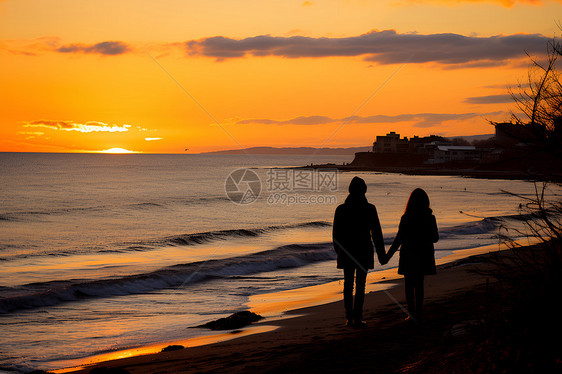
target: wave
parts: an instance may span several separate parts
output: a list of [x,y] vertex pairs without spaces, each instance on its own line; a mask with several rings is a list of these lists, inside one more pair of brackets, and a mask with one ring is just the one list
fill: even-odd
[[150,201],[134,203],[124,203],[119,205],[111,204],[98,205],[75,207],[63,208],[59,207],[55,208],[39,210],[19,210],[7,211],[0,213],[0,221],[28,221],[33,219],[33,217],[50,216],[54,216],[78,213],[92,213],[109,211],[116,212],[145,211],[155,209],[166,209],[170,206],[181,205],[198,205],[216,201],[229,201],[228,197],[224,196],[215,196],[211,197],[199,197],[176,199],[165,201],[157,201],[159,202]]
[[315,244],[292,244],[252,254],[221,259],[175,265],[152,272],[110,279],[54,281],[29,284],[17,287],[2,287],[0,299],[0,314],[10,313],[17,310],[53,306],[63,303],[91,298],[103,298],[152,292],[164,289],[179,288],[195,283],[214,278],[227,278],[233,276],[239,276],[250,275],[258,273],[304,266],[311,263],[321,261],[334,260],[336,256],[331,243],[317,243]]
[[[330,242],[309,244],[291,244],[251,254],[221,259],[173,265],[151,272],[108,279],[102,279],[53,281],[29,284],[16,287],[0,287],[0,315],[23,309],[53,306],[63,303],[91,298],[102,298],[146,293],[166,289],[179,288],[214,278],[225,278],[245,276],[288,268],[302,267],[315,262],[335,260],[336,255]],[[324,221],[314,221],[289,225],[270,226],[263,228],[214,231],[202,233],[181,235],[165,238],[156,242],[168,245],[192,245],[206,241],[217,240],[226,240],[233,237],[250,237],[257,236],[269,231],[291,228],[326,227],[332,225]],[[490,217],[460,225],[440,229],[440,239],[451,239],[468,238],[480,236],[489,238],[498,228],[505,224],[506,219],[519,219],[519,215],[500,217]],[[130,246],[130,250],[146,250],[146,246],[138,245],[136,247]],[[384,241],[387,246],[392,242],[393,236],[387,236]]]
[[30,217],[37,216],[44,216],[65,214],[77,212],[82,212],[89,211],[91,212],[102,211],[113,206],[108,205],[101,205],[99,206],[76,207],[70,208],[61,208],[41,210],[19,211],[15,211],[0,213],[0,220],[17,222],[18,221],[29,221]]
[[503,219],[509,217],[488,217],[478,221],[469,222],[464,224],[450,227],[447,227],[443,229],[439,229],[439,233],[440,239],[445,239],[450,238],[456,236],[467,236],[483,234],[488,234],[492,233],[502,225]]
[[155,208],[161,208],[165,207],[165,204],[150,202],[143,202],[141,203],[136,203],[127,205],[127,207],[133,208],[146,209],[157,207]]
[[[331,226],[331,223],[324,221],[313,221],[300,223],[284,225],[275,225],[257,228],[222,230],[176,235],[162,238],[114,243],[102,246],[97,246],[78,248],[74,248],[70,250],[38,251],[34,248],[28,248],[24,249],[22,245],[16,247],[20,249],[19,253],[13,253],[0,256],[0,261],[8,261],[32,257],[51,256],[68,256],[80,254],[103,253],[121,253],[149,251],[159,247],[176,246],[189,246],[214,242],[212,241],[226,240],[238,237],[256,237],[274,231],[304,228],[319,228]],[[0,253],[4,255],[3,249],[11,249],[17,246],[0,243]]]
[[331,226],[331,223],[324,221],[314,221],[308,222],[284,225],[274,225],[261,228],[243,229],[220,230],[197,233],[183,234],[166,237],[161,239],[141,241],[129,243],[127,250],[141,250],[158,246],[163,246],[174,245],[185,246],[201,244],[219,240],[225,240],[238,237],[256,237],[266,233],[280,230],[304,228],[325,227]]
[[20,221],[22,220],[13,214],[7,213],[3,213],[5,214],[0,214],[0,221],[15,222]]

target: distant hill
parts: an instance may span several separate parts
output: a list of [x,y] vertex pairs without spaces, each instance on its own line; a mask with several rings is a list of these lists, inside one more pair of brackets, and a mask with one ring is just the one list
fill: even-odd
[[[309,155],[313,154],[318,155],[353,155],[358,152],[366,152],[372,150],[372,146],[365,146],[363,147],[335,148],[294,147],[284,147],[280,148],[276,147],[254,147],[242,149],[236,149],[208,152],[204,152],[200,154],[229,154],[233,155],[242,154],[276,154],[299,155]],[[446,137],[449,139],[458,138],[462,138],[470,142],[477,140],[484,140],[495,136],[493,134],[487,134],[483,135],[463,136],[456,136]]]
[[336,148],[325,148],[303,147],[287,147],[283,148],[269,147],[254,147],[242,149],[227,150],[201,153],[204,154],[233,154],[231,155],[240,154],[266,154],[309,155],[313,154],[318,155],[353,155],[357,152],[363,152],[370,151],[373,147],[368,146],[364,147]]
[[467,140],[468,142],[472,142],[478,140],[486,140],[490,138],[495,137],[495,134],[486,134],[482,135],[462,136],[451,136],[447,137],[448,139],[461,138]]

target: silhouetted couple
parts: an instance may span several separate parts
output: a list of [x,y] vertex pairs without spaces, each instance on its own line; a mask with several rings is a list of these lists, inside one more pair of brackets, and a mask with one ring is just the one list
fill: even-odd
[[[333,242],[337,255],[337,267],[344,270],[344,301],[346,317],[346,325],[357,327],[365,325],[362,316],[366,280],[368,269],[374,269],[374,248],[381,265],[385,265],[400,247],[400,255],[398,273],[405,276],[406,297],[410,319],[418,321],[422,319],[424,291],[424,276],[436,273],[433,243],[438,242],[438,231],[436,221],[431,211],[428,195],[420,188],[415,189],[411,194],[400,222],[398,232],[388,253],[385,252],[383,236],[376,208],[368,202],[366,196],[367,186],[364,180],[354,176],[349,186],[349,194],[345,202],[336,208],[333,226]],[[355,282],[355,297],[352,296]]]

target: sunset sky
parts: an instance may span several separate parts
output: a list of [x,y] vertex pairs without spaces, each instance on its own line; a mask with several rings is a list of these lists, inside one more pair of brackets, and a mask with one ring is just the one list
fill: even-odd
[[308,1],[220,0],[122,0],[118,1],[36,0],[0,0],[0,151],[51,152],[94,152],[115,148],[148,153],[191,153],[256,146],[352,147],[370,145],[376,136],[393,130],[404,136],[437,134],[445,136],[489,134],[494,132],[487,120],[507,119],[513,106],[506,87],[525,81],[529,60],[524,51],[534,56],[544,53],[547,41],[561,34],[558,24],[562,17],[562,0],[312,0]]

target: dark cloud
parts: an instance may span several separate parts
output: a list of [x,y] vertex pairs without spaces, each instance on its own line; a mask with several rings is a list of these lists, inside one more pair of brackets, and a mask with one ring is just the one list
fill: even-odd
[[[469,3],[489,3],[502,5],[506,7],[511,7],[517,4],[537,5],[542,5],[549,0],[542,1],[543,0],[456,0],[456,3],[460,3],[464,2]],[[419,5],[421,3],[430,3],[428,4],[437,3],[442,3],[447,5],[451,5],[451,0],[405,0],[406,3],[410,3],[415,5]],[[550,0],[551,1],[560,3],[562,0]]]
[[510,59],[524,57],[526,51],[530,53],[543,53],[549,39],[539,34],[527,34],[501,35],[488,37],[466,36],[449,33],[424,35],[420,34],[400,34],[393,30],[374,31],[354,37],[336,38],[321,37],[317,38],[300,36],[278,37],[266,35],[237,39],[219,36],[184,42],[188,54],[214,57],[218,59],[237,58],[248,56],[275,56],[288,58],[346,56],[364,56],[366,60],[382,64],[391,64],[409,62],[417,63],[434,62],[442,64],[473,64],[477,66],[495,65]]
[[37,56],[37,53],[28,51],[20,50],[16,50],[12,49],[4,48],[7,52],[17,55],[30,56]]
[[509,103],[513,102],[512,96],[508,94],[499,94],[497,95],[492,95],[472,97],[467,98],[463,101],[466,103],[475,104],[492,104],[505,103]]
[[334,119],[324,116],[300,116],[289,120],[282,121],[267,119],[250,119],[240,120],[235,123],[238,124],[264,124],[285,125],[289,124],[300,125],[310,125],[327,124],[337,122],[341,120]]
[[509,84],[496,84],[492,85],[487,85],[482,88],[493,89],[501,89],[506,90],[509,86]]
[[292,119],[286,120],[258,119],[246,119],[235,122],[237,124],[295,125],[319,125],[339,123],[356,124],[375,124],[388,123],[415,122],[414,127],[430,127],[439,125],[446,121],[459,120],[465,120],[477,117],[494,116],[505,113],[503,112],[492,112],[490,113],[431,113],[403,114],[391,116],[387,115],[376,115],[363,117],[359,116],[352,116],[339,119],[322,116],[300,116]]
[[71,44],[56,48],[56,52],[67,53],[83,53],[90,54],[113,55],[118,55],[123,54],[130,51],[130,47],[126,43],[118,41],[107,41],[92,45],[80,44]]

